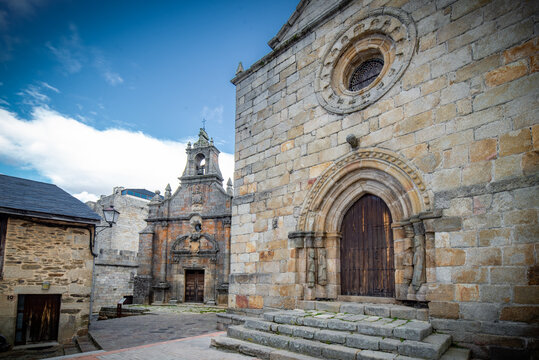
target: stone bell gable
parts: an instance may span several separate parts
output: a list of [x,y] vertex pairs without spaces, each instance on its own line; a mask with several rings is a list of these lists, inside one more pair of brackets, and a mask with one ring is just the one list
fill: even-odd
[[166,188],[163,200],[158,195],[150,201],[146,228],[140,232],[139,253],[140,261],[138,275],[135,281],[134,301],[148,303],[185,302],[227,303],[228,283],[230,260],[230,236],[232,191],[230,180],[226,192],[222,185],[223,179],[219,168],[218,159],[219,152],[204,129],[200,129],[198,141],[187,146],[187,162],[183,175],[179,178],[181,183],[177,190],[172,194],[170,186]]
[[338,302],[390,302],[427,309],[434,330],[450,333],[455,341],[473,350],[474,357],[523,356],[534,351],[539,313],[538,250],[539,228],[539,123],[537,115],[539,87],[537,5],[528,1],[437,1],[301,0],[289,20],[269,43],[273,50],[245,71],[241,65],[232,82],[236,87],[235,195],[233,205],[229,307],[246,312],[260,312],[268,308],[292,309],[322,299]]

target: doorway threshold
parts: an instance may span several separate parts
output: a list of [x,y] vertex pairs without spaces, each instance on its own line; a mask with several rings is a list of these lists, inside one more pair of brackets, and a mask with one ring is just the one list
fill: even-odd
[[17,350],[34,349],[47,348],[57,346],[60,344],[56,341],[52,341],[50,342],[46,342],[30,344],[20,345],[13,346],[12,350]]
[[346,302],[366,303],[377,304],[396,304],[398,303],[396,299],[395,298],[387,297],[362,296],[339,295],[337,298],[337,301]]

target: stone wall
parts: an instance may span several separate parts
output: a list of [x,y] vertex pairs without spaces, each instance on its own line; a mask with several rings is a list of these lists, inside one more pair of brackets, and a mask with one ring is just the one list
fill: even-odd
[[[537,329],[527,324],[537,322],[539,314],[539,285],[537,281],[539,132],[537,113],[539,88],[537,2],[527,1],[387,1],[340,1],[339,9],[304,32],[280,34],[284,42],[274,44],[274,51],[232,80],[237,87],[236,128],[235,198],[232,213],[230,308],[295,307],[300,299],[339,297],[339,225],[345,209],[366,191],[383,198],[391,209],[394,225],[397,299],[427,302],[436,327],[454,333],[457,340],[474,349],[477,356],[486,357],[499,346],[532,348]],[[398,51],[387,50],[388,67],[373,88],[354,97],[337,89],[332,94],[331,69],[345,57],[348,43],[375,33],[386,33]],[[414,220],[424,224],[425,281],[415,289],[411,284],[414,268]],[[310,2],[304,11],[308,14],[327,11],[319,2]],[[321,279],[317,264],[320,254],[327,260],[327,277]],[[315,281],[309,286],[309,266],[313,264]],[[360,146],[355,147],[350,136],[354,135]]]
[[[9,217],[7,229],[3,276],[0,280],[0,333],[6,337],[10,343],[14,342],[18,294],[61,294],[61,302],[58,341],[62,343],[70,342],[73,336],[87,334],[88,328],[93,258],[89,250],[90,234],[88,228],[94,227],[86,225],[86,229],[69,223],[47,222],[26,218],[17,218]],[[42,282],[49,282],[51,287],[47,290],[42,290]]]
[[137,272],[138,262],[137,258],[139,233],[146,225],[145,219],[148,215],[148,205],[149,201],[135,196],[120,194],[124,187],[114,187],[112,195],[102,196],[96,203],[86,203],[103,218],[103,213],[102,209],[112,206],[120,213],[117,223],[110,227],[103,219],[97,231],[96,242],[96,251],[99,255],[96,259],[93,301],[93,311],[97,313],[102,306],[114,306],[125,296],[133,296],[133,279]]
[[[149,201],[141,198],[129,195],[121,195],[122,187],[115,187],[112,194],[107,196],[103,196],[95,203],[87,204],[103,218],[102,208],[112,206],[120,213],[117,223],[112,227],[101,230],[97,236],[96,245],[97,249],[114,249],[121,250],[138,251],[138,234],[146,225],[145,220],[148,215],[148,205]],[[108,226],[107,222],[103,221],[100,225]]]
[[110,250],[100,249],[98,256],[95,261],[94,276],[94,286],[93,311],[98,312],[101,307],[114,305],[125,296],[133,296],[134,280],[138,268],[137,253],[132,251],[111,249]]

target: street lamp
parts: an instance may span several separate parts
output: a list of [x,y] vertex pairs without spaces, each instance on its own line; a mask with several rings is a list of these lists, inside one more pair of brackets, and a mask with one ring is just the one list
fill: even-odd
[[103,212],[105,220],[109,225],[109,227],[113,227],[111,226],[116,223],[119,215],[120,214],[112,205],[108,208],[103,208]]
[[103,208],[103,212],[104,220],[108,223],[108,227],[107,225],[96,225],[96,228],[103,228],[98,231],[97,230],[96,235],[100,233],[102,231],[107,228],[111,228],[117,221],[120,214],[114,207],[113,205],[109,205],[111,206],[107,208]]

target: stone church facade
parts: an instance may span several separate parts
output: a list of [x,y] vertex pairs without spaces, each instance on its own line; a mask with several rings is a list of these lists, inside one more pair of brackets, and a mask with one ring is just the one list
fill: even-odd
[[236,96],[235,196],[232,211],[229,307],[250,312],[266,308],[296,309],[302,301],[321,299],[374,302],[380,299],[427,307],[434,329],[451,333],[455,341],[473,349],[476,356],[487,357],[489,346],[533,349],[539,320],[538,215],[539,122],[537,117],[539,88],[539,48],[536,1],[418,1],[414,0],[350,1],[303,0],[276,36],[269,43],[273,51],[248,69],[239,68],[235,78]]
[[222,185],[223,179],[219,168],[218,159],[219,151],[204,129],[200,129],[198,141],[187,146],[187,163],[183,174],[180,178],[181,186],[172,195],[170,185],[165,190],[164,200],[160,198],[159,194],[150,201],[147,225],[140,233],[138,257],[139,265],[138,274],[135,278],[134,303],[154,303],[197,302],[209,304],[228,304],[228,281],[230,265],[230,241],[232,184],[229,178],[226,192]]

